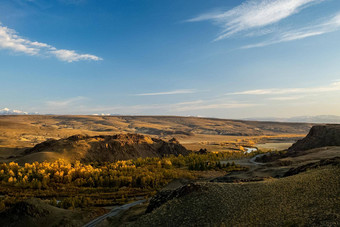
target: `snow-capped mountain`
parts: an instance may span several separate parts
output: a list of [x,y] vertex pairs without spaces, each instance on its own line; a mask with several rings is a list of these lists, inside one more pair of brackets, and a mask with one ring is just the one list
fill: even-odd
[[4,109],[0,109],[0,115],[26,115],[39,114],[37,113],[30,113],[19,110],[16,110],[12,109],[14,110],[7,108],[2,108]]
[[91,114],[94,116],[119,116],[119,114],[110,114],[103,113],[99,114]]

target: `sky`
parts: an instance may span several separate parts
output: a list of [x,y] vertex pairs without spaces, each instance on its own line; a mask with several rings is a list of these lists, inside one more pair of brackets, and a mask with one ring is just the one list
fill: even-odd
[[0,109],[7,108],[46,114],[95,114],[199,116],[225,118],[284,117],[322,115],[340,115],[340,1],[335,0],[177,0],[14,0],[0,0]]

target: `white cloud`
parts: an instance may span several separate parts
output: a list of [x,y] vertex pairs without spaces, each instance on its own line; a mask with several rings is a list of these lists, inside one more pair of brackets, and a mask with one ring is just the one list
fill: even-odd
[[168,95],[185,94],[189,94],[196,93],[197,91],[193,89],[182,89],[184,90],[180,90],[168,91],[162,92],[146,93],[136,94],[136,96],[151,96]]
[[16,31],[7,27],[0,25],[0,49],[7,49],[16,52],[31,55],[56,56],[60,61],[73,62],[83,60],[91,60],[98,61],[103,59],[94,55],[86,54],[79,54],[72,50],[58,49],[48,44],[35,41],[31,41],[28,39],[18,36]]
[[292,15],[297,13],[305,7],[307,7],[313,3],[317,3],[324,0],[250,0],[230,10],[223,12],[217,12],[205,14],[199,16],[188,20],[188,22],[207,21],[212,21],[222,27],[222,30],[218,37],[214,40],[220,40],[231,36],[235,34],[240,32],[245,31],[256,28],[261,28],[278,22]]
[[340,91],[340,82],[338,82],[340,81],[334,82],[327,86],[316,87],[304,88],[291,88],[275,89],[277,88],[269,89],[260,89],[243,91],[239,92],[229,93],[226,95],[272,95],[293,94],[308,94],[313,93],[311,94],[319,93],[336,91]]
[[285,32],[278,34],[275,38],[260,43],[248,45],[241,48],[245,49],[258,47],[262,47],[274,44],[291,41],[298,40],[314,36],[322,35],[328,33],[336,31],[340,29],[340,13],[339,13],[327,21],[319,24],[298,29]]
[[61,60],[64,61],[70,62],[82,60],[91,60],[98,61],[103,59],[101,58],[93,55],[87,54],[77,54],[75,51],[71,50],[66,50],[63,49],[59,50],[54,50],[50,52],[54,54],[55,54],[56,57]]
[[6,27],[2,27],[0,23],[0,48],[4,49],[8,49],[12,50],[16,52],[20,52],[31,55],[37,55],[39,52],[38,43],[37,43],[32,44],[32,42],[28,40],[21,38],[17,36],[15,31]]

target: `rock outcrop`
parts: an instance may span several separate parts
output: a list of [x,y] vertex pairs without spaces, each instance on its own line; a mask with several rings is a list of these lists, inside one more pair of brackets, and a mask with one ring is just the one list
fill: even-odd
[[285,173],[284,176],[285,177],[295,175],[306,171],[311,169],[315,169],[324,166],[331,165],[340,167],[340,157],[334,157],[336,158],[328,159],[324,159],[317,162],[311,163],[305,165],[299,166],[295,168],[292,168]]
[[289,152],[302,151],[317,148],[329,146],[340,146],[340,125],[321,125],[317,126],[313,126],[310,131],[306,137],[298,141],[289,148]]
[[76,135],[65,139],[55,140],[49,140],[39,144],[25,151],[25,155],[40,153],[53,152],[64,155],[62,156],[71,161],[78,160],[88,162],[99,162],[123,160],[135,159],[141,157],[143,158],[148,157],[162,157],[172,155],[178,156],[179,155],[187,155],[191,152],[184,147],[175,139],[173,139],[168,142],[160,139],[152,138],[148,136],[137,134],[119,134],[111,136],[94,136],[92,137],[84,135]]

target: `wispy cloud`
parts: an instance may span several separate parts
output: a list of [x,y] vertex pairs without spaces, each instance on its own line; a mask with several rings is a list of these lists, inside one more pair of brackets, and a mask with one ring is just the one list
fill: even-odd
[[135,94],[135,96],[151,96],[168,95],[185,94],[190,94],[198,92],[194,89],[184,89],[182,90],[177,90],[161,92],[147,93]]
[[226,94],[228,95],[272,95],[293,94],[303,94],[314,93],[312,94],[319,93],[336,91],[340,91],[340,82],[338,81],[334,82],[327,86],[314,87],[306,88],[296,88],[270,89],[264,89],[250,90],[238,92],[230,93]]
[[59,60],[69,62],[73,62],[83,60],[89,60],[98,61],[103,59],[95,55],[87,54],[80,54],[73,50],[58,49],[48,44],[40,42],[30,40],[17,35],[17,32],[14,30],[4,26],[0,22],[0,49],[6,49],[10,50],[14,52],[21,53],[29,55],[54,56],[58,58]]
[[69,107],[67,106],[73,105],[87,99],[86,97],[79,96],[77,97],[73,97],[68,99],[60,100],[56,100],[48,101],[46,102],[47,106],[60,108],[61,107]]
[[309,6],[314,3],[322,2],[323,0],[254,0],[250,0],[230,10],[223,12],[216,12],[204,14],[188,20],[186,22],[211,21],[223,28],[215,41],[223,39],[231,36],[235,34],[243,31],[247,31],[251,29],[256,29],[271,25],[280,21],[290,16],[299,12],[304,8]]
[[278,34],[273,39],[262,42],[255,44],[247,45],[241,48],[245,49],[258,47],[262,47],[274,44],[291,41],[298,40],[314,36],[322,35],[328,33],[336,31],[340,29],[340,13],[338,13],[338,14],[334,16],[327,21],[316,25],[304,27],[299,29],[289,31]]
[[59,50],[50,50],[52,51],[50,53],[54,54],[59,60],[70,62],[84,60],[91,60],[98,61],[103,59],[96,56],[88,54],[79,54],[74,51],[75,50],[69,50],[61,49]]
[[281,96],[277,97],[273,97],[267,99],[269,100],[280,101],[288,101],[301,99],[305,96]]

